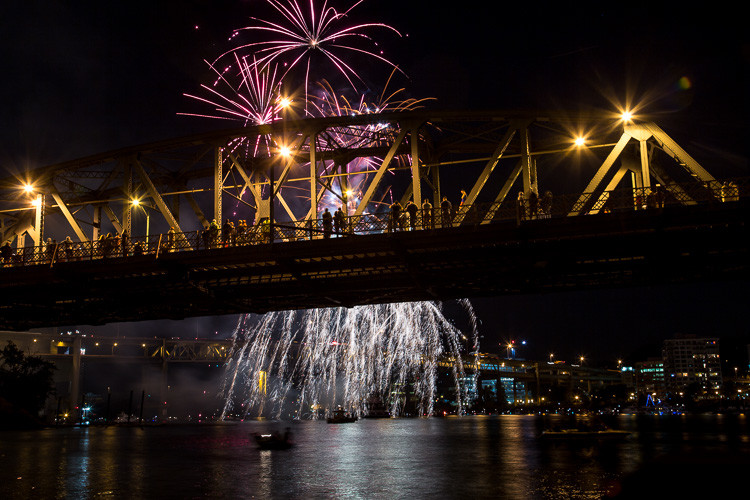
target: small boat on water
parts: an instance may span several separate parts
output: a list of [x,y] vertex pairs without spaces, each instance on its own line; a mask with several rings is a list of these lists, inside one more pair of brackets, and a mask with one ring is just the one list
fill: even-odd
[[339,409],[334,410],[331,416],[327,418],[327,423],[331,424],[346,423],[355,422],[357,419],[357,417],[348,413],[343,409],[339,408]]
[[293,443],[291,439],[291,435],[288,430],[283,436],[277,432],[269,434],[265,434],[255,433],[253,436],[259,448],[265,450],[288,449],[292,447]]

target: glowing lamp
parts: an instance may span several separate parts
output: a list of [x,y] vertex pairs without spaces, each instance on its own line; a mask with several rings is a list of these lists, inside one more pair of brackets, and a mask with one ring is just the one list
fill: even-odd
[[583,137],[579,137],[575,139],[574,143],[577,147],[581,147],[585,145],[585,140]]

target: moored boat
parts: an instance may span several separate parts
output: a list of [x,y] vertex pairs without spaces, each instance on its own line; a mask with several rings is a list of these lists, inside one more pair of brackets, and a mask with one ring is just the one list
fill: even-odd
[[327,423],[331,423],[335,424],[340,423],[346,423],[355,422],[358,418],[355,416],[350,414],[344,410],[339,408],[333,411],[332,415],[327,418]]

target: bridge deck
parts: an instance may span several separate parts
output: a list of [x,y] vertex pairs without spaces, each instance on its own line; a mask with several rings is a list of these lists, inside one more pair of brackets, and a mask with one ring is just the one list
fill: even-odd
[[748,275],[747,200],[706,205],[668,206],[661,209],[522,221],[503,220],[488,224],[465,224],[453,227],[318,239],[200,249],[133,256],[64,261],[35,265],[11,266],[0,269],[0,329],[20,330],[52,325],[87,324],[292,309],[420,300],[446,300],[455,298],[709,280],[746,279]]

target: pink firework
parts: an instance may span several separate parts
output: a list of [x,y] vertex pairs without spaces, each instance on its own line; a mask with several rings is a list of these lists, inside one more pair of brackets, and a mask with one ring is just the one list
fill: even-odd
[[[215,65],[207,62],[212,70],[218,75],[212,87],[201,85],[208,93],[209,97],[201,97],[185,93],[184,95],[215,107],[213,114],[178,113],[182,115],[239,121],[246,126],[266,124],[275,120],[283,106],[283,101],[280,95],[280,85],[275,67],[272,69],[268,67],[261,69],[255,64],[249,64],[235,55],[236,70],[231,64],[220,71]],[[217,89],[225,86],[228,90],[223,92]]]
[[[260,125],[267,124],[279,119],[281,110],[288,105],[288,100],[282,97],[280,91],[280,82],[277,78],[277,71],[268,67],[261,69],[255,64],[249,64],[235,55],[235,65],[229,65],[220,71],[213,65],[207,62],[217,76],[212,86],[200,85],[209,96],[203,97],[185,93],[185,96],[213,106],[213,113],[177,113],[181,115],[236,121],[240,122],[245,126]],[[244,144],[252,150],[254,156],[262,146],[269,157],[274,144],[269,135],[256,136],[254,143],[246,143],[246,139],[238,139],[229,144],[232,150]]]
[[[433,98],[418,99],[401,97],[405,89],[388,90],[396,70],[394,69],[388,79],[380,95],[373,100],[368,100],[366,95],[362,94],[356,101],[349,100],[343,95],[336,93],[327,81],[319,82],[319,90],[315,96],[310,97],[309,102],[312,106],[310,114],[321,117],[366,115],[384,113],[411,111],[418,109]],[[344,166],[346,172],[345,185],[342,178],[338,177],[338,189],[331,190],[322,200],[322,205],[334,209],[344,203],[350,203],[349,210],[353,211],[358,203],[367,182],[370,174],[375,172],[382,159],[374,157],[362,157],[353,159]],[[394,132],[389,122],[375,122],[370,124],[330,127],[325,133],[338,148],[372,147],[392,143]],[[328,174],[337,166],[331,163],[324,166],[324,173]],[[318,144],[318,150],[326,150],[326,144]],[[376,205],[383,203],[381,199],[372,203]],[[408,158],[402,159],[408,163]],[[345,196],[345,192],[352,193]],[[397,157],[396,161],[403,160]]]
[[321,53],[347,80],[352,87],[356,89],[355,80],[363,80],[349,63],[344,60],[345,54],[360,54],[380,60],[395,68],[395,64],[383,57],[382,52],[360,46],[363,41],[373,46],[378,46],[366,32],[375,29],[386,29],[401,35],[395,28],[383,23],[371,23],[348,25],[345,22],[350,12],[365,0],[360,0],[343,12],[339,12],[324,0],[321,6],[318,0],[309,0],[309,8],[306,12],[296,0],[266,0],[282,17],[279,23],[252,17],[256,24],[235,31],[235,37],[240,31],[247,30],[264,32],[275,39],[258,41],[243,44],[221,55],[215,62],[230,54],[242,53],[246,50],[251,51],[257,59],[252,64],[265,68],[274,63],[282,62],[281,58],[290,57],[292,62],[286,64],[287,68],[282,79],[300,63],[306,63],[305,75],[305,89],[307,90],[311,65],[310,60],[315,51]]

